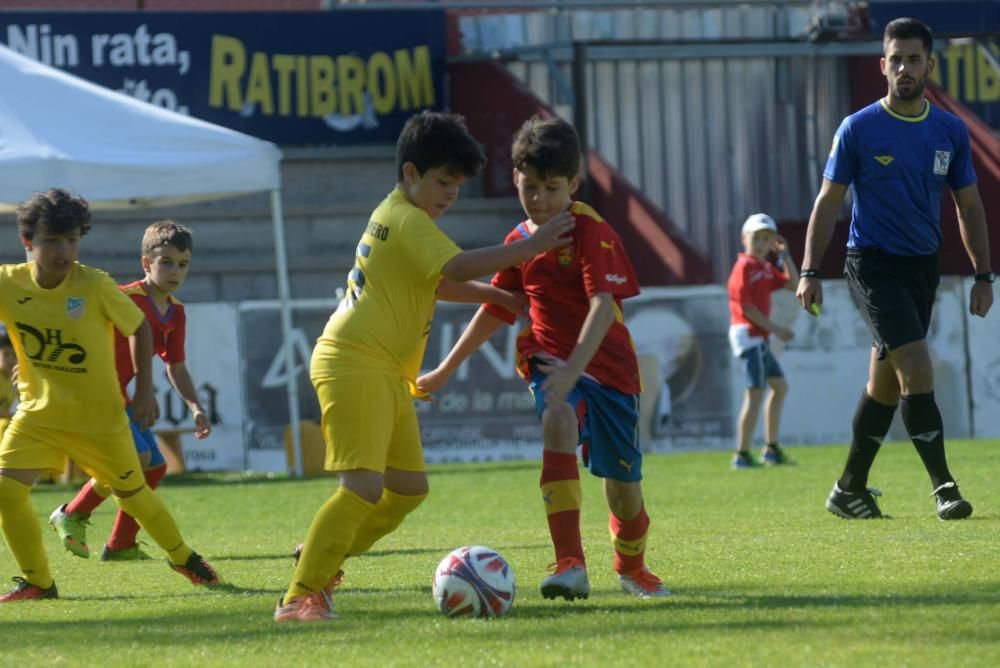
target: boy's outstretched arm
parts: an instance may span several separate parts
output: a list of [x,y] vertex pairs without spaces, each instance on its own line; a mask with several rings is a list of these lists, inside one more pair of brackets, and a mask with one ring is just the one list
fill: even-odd
[[461,282],[492,274],[525,261],[537,255],[571,243],[571,238],[567,236],[576,224],[573,215],[567,211],[556,215],[548,222],[538,227],[531,237],[510,243],[464,251],[450,259],[443,267],[441,271],[442,276],[452,281]]
[[776,323],[764,315],[762,311],[752,304],[743,303],[743,311],[745,318],[758,327],[774,334],[780,339],[787,342],[794,337],[794,332],[790,329],[782,326]]
[[488,303],[496,304],[513,313],[520,315],[526,315],[528,300],[522,292],[511,292],[494,286],[490,284],[474,280],[462,282],[453,281],[443,277],[439,284],[437,296],[439,300],[457,303],[477,304]]
[[207,437],[211,432],[212,428],[207,414],[201,404],[194,384],[184,362],[180,362],[167,365],[167,373],[172,385],[188,406],[196,427],[194,436],[199,439]]
[[551,365],[540,365],[539,369],[549,375],[541,387],[546,393],[546,403],[550,405],[564,401],[599,348],[615,319],[615,304],[613,296],[609,293],[598,293],[589,298],[590,308],[579,333],[577,343],[565,364],[559,366]]
[[492,336],[492,335],[504,322],[481,307],[446,357],[439,364],[435,369],[417,378],[416,383],[417,389],[429,394],[442,389],[447,383],[451,376],[468,357]]
[[152,372],[152,363],[153,347],[151,329],[147,321],[143,320],[140,326],[129,338],[130,349],[135,376],[135,389],[132,401],[132,408],[134,419],[144,429],[152,426],[159,417],[159,412],[153,389]]

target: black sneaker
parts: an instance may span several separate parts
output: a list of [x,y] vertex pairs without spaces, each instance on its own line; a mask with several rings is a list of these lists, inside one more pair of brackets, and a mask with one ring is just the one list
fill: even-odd
[[197,585],[212,586],[219,585],[221,581],[212,567],[197,552],[192,552],[185,565],[178,565],[168,561],[168,563],[172,569],[188,578],[192,584]]
[[882,518],[883,514],[878,507],[874,497],[881,496],[881,492],[874,488],[869,488],[860,493],[854,493],[843,491],[836,482],[826,501],[825,507],[834,514],[845,519],[869,519]]
[[936,504],[938,517],[942,520],[951,520],[968,518],[972,513],[973,509],[971,504],[963,498],[960,494],[956,483],[953,481],[942,484],[932,492],[932,496],[936,496]]

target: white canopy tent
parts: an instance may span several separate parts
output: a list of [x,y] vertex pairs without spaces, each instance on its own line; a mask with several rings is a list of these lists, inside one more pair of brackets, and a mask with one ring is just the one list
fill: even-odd
[[87,199],[94,209],[169,205],[269,190],[273,224],[277,281],[287,379],[287,397],[297,474],[301,474],[302,459],[297,385],[291,342],[292,322],[282,206],[280,168],[281,152],[275,145],[244,134],[148,104],[37,62],[0,45],[0,180],[0,211],[10,211],[34,192],[54,187],[64,188]]

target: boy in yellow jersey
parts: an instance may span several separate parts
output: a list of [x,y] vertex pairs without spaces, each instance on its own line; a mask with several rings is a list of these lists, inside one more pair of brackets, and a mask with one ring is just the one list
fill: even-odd
[[[575,129],[563,120],[534,117],[521,126],[513,141],[514,180],[526,218],[504,240],[510,246],[534,238],[567,214],[576,219],[571,244],[497,273],[492,282],[497,287],[525,292],[529,301],[531,323],[517,336],[518,371],[530,386],[542,425],[543,445],[540,486],[555,555],[550,574],[539,585],[543,598],[588,598],[590,589],[580,531],[581,488],[576,450],[582,444],[584,461],[593,475],[603,478],[616,571],[622,589],[639,598],[665,597],[670,593],[645,564],[645,547],[649,523],[642,495],[642,459],[638,427],[638,404],[641,387],[636,355],[622,315],[621,301],[640,293],[636,278],[616,232],[594,209],[571,199],[580,182],[581,147]],[[513,324],[516,315],[490,304],[482,306],[440,366],[417,380],[418,389],[429,393],[441,389],[458,366],[504,323]]]
[[0,437],[6,429],[14,403],[17,398],[12,378],[13,371],[16,364],[16,356],[10,339],[5,328],[0,324]]
[[[163,360],[171,384],[188,407],[195,425],[194,437],[201,439],[212,433],[208,417],[201,404],[185,361],[186,312],[183,304],[172,294],[183,285],[190,266],[193,250],[193,236],[190,229],[170,219],[152,223],[145,231],[141,245],[141,263],[145,277],[118,287],[143,311],[152,334],[153,353]],[[111,490],[94,479],[85,483],[73,500],[56,508],[49,519],[65,548],[77,557],[88,558],[90,554],[86,539],[86,528],[90,515],[110,494]],[[150,429],[141,428],[132,418],[127,389],[135,375],[128,338],[115,333],[116,365],[119,385],[127,407],[133,439],[148,487],[155,490],[166,473],[166,462]],[[101,554],[101,561],[130,561],[150,558],[137,545],[138,524],[128,513],[119,509],[112,532]]]
[[0,524],[9,549],[21,572],[14,589],[0,597],[0,603],[58,597],[43,546],[40,525],[29,498],[31,486],[43,471],[61,471],[66,455],[112,491],[119,505],[137,519],[168,556],[169,565],[197,585],[219,583],[216,572],[184,542],[171,515],[157,496],[147,488],[133,443],[115,368],[113,328],[131,337],[136,384],[132,406],[135,419],[145,427],[153,423],[158,411],[153,393],[151,373],[152,338],[143,314],[105,272],[77,263],[81,238],[90,228],[88,202],[59,188],[34,194],[18,208],[16,216],[21,241],[33,260],[22,264],[0,266],[0,319],[9,325],[9,333],[17,355],[20,403],[0,443]]
[[311,363],[311,376],[322,410],[322,427],[327,448],[325,468],[339,475],[339,488],[314,516],[288,591],[279,601],[274,616],[276,621],[323,621],[335,618],[331,596],[333,580],[347,555],[361,555],[383,536],[394,530],[425,498],[429,489],[416,414],[412,398],[437,299],[477,302],[490,288],[471,281],[568,243],[564,236],[573,228],[572,218],[566,214],[528,241],[462,252],[434,223],[456,200],[462,183],[479,172],[485,157],[459,116],[427,112],[410,117],[397,142],[397,186],[373,212],[357,247],[355,267],[349,272],[347,292],[316,344]]

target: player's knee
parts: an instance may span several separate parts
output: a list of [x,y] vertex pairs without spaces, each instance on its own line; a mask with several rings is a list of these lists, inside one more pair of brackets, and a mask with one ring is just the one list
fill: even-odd
[[115,497],[119,499],[127,499],[135,496],[141,492],[147,485],[142,484],[133,489],[127,490],[116,488],[112,488],[112,492]]
[[0,475],[0,509],[22,503],[29,497],[31,489],[30,485],[20,481],[8,475]]
[[769,379],[769,387],[773,393],[775,398],[782,399],[787,395],[789,388],[787,381],[782,377],[776,377]]
[[559,451],[574,451],[579,437],[579,431],[576,413],[568,404],[559,404],[546,409],[542,417],[543,436],[544,444],[547,449]]

